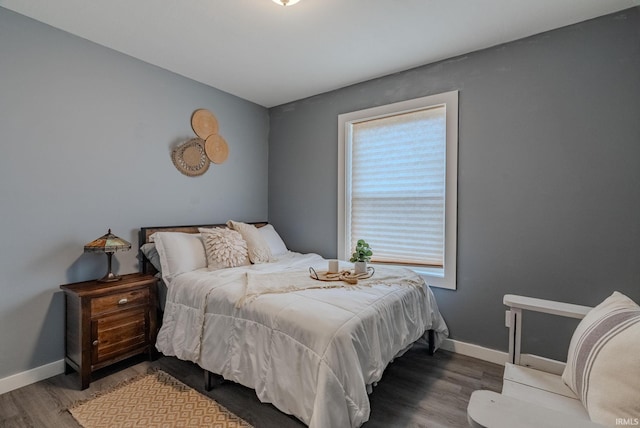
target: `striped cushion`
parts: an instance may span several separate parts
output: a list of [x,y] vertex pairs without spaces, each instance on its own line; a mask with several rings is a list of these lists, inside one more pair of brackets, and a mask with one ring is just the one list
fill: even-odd
[[619,292],[614,292],[609,298],[591,310],[579,324],[571,340],[567,360],[567,364],[562,377],[564,381],[581,400],[588,412],[591,420],[608,426],[616,426],[616,420],[638,418],[640,414],[640,307],[627,297]]

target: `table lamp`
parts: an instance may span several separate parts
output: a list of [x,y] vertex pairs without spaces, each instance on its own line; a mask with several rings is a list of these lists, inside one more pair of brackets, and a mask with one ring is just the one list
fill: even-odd
[[131,248],[131,244],[123,239],[111,233],[111,229],[109,229],[108,233],[89,243],[84,246],[84,252],[103,252],[107,254],[108,260],[108,272],[104,277],[97,280],[100,282],[111,282],[120,280],[120,277],[112,273],[112,256],[115,251],[120,250],[128,250]]

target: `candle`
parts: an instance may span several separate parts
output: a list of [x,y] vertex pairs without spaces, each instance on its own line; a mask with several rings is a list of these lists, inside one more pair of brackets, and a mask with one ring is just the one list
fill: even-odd
[[339,268],[339,264],[338,260],[329,260],[328,263],[328,273],[337,273]]

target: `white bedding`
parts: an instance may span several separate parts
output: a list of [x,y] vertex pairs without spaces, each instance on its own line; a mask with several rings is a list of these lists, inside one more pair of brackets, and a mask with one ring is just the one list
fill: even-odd
[[369,286],[317,289],[260,295],[242,305],[237,305],[245,293],[247,272],[258,273],[305,271],[311,266],[320,271],[326,270],[327,262],[316,254],[289,253],[276,262],[210,271],[203,269],[182,274],[174,278],[169,286],[163,322],[156,345],[162,353],[198,363],[203,368],[253,389],[261,401],[272,403],[283,412],[294,415],[311,427],[357,427],[367,421],[370,413],[367,386],[380,380],[387,365],[395,356],[424,335],[429,328],[436,331],[436,346],[449,332],[438,310],[431,290],[425,285],[418,287],[406,284],[373,284]]

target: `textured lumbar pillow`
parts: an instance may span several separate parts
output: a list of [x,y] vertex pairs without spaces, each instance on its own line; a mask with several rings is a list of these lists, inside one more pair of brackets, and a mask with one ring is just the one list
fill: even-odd
[[208,268],[210,270],[247,265],[250,263],[248,256],[247,245],[241,234],[233,230],[224,228],[216,228],[210,229],[200,228],[204,245],[206,252]]
[[254,225],[230,220],[227,222],[227,226],[240,233],[247,244],[248,252],[250,261],[255,264],[262,263],[266,263],[272,260],[273,257],[268,243],[258,230]]
[[615,291],[611,296],[587,313],[576,329],[571,340],[565,369],[562,376],[563,380],[581,400],[587,410],[592,421],[609,426],[615,426],[619,420],[636,420],[640,415],[640,307],[626,296]]

